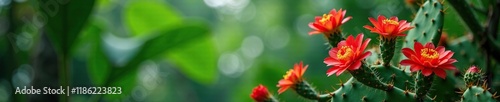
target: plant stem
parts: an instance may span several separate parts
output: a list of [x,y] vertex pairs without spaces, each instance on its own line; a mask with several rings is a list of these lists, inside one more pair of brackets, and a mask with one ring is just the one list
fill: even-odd
[[389,68],[390,62],[394,55],[396,43],[396,39],[394,38],[395,39],[385,38],[381,37],[380,40],[380,44],[379,46],[382,53],[380,53],[380,55],[382,58],[383,63],[382,63],[385,67]]
[[432,74],[428,76],[424,76],[420,70],[417,74],[417,76],[415,80],[415,92],[417,96],[418,100],[423,100],[423,98],[425,98],[427,93],[428,93],[430,88],[432,87],[432,83],[434,78],[434,74]]
[[326,39],[327,39],[330,46],[332,47],[336,47],[338,43],[342,40],[344,40],[343,36],[342,38],[342,34],[339,30],[338,32],[334,32],[331,34],[325,34]]
[[[69,86],[69,72],[70,60],[67,54],[62,54],[64,55],[59,58],[59,82],[62,87],[66,87]],[[67,102],[69,101],[69,97],[70,96],[66,95],[71,93],[65,93],[67,94],[62,94],[58,96],[60,97],[59,100],[61,102]]]

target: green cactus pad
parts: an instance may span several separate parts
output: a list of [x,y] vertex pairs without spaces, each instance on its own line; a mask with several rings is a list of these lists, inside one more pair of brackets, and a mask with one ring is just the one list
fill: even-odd
[[408,48],[409,46],[413,47],[413,41],[417,41],[423,43],[431,42],[435,44],[439,42],[444,22],[443,18],[444,18],[443,6],[439,1],[435,0],[429,0],[425,2],[417,13],[415,18],[412,22],[413,29],[409,31],[407,36],[405,40],[406,44],[405,44]]
[[377,76],[375,71],[367,65],[364,62],[360,69],[354,70],[349,70],[349,71],[354,78],[365,85],[371,87],[382,90],[386,91],[390,91],[392,90],[394,86],[393,85],[389,85],[381,81],[381,79]]
[[[445,47],[448,49],[454,52],[456,52],[455,53],[453,57],[454,58],[460,63],[454,63],[455,66],[461,71],[465,72],[471,65],[475,65],[479,68],[486,68],[487,63],[485,54],[479,53],[478,54],[478,49],[480,49],[480,47],[471,41],[465,36],[454,40],[449,44]],[[486,71],[485,69],[481,69],[481,70]]]
[[409,72],[402,70],[393,66],[386,67],[381,65],[376,65],[371,68],[377,72],[378,72],[377,74],[383,82],[393,84],[394,86],[404,90],[409,90],[413,89],[414,81],[415,79],[412,77],[411,76]]
[[463,93],[462,100],[462,102],[497,102],[491,93],[486,90],[483,89],[483,88],[475,86],[473,86],[469,88]]

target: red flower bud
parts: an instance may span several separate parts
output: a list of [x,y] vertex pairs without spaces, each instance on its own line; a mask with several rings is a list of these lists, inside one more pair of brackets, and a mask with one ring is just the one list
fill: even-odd
[[269,92],[267,88],[261,84],[260,85],[254,88],[253,91],[250,96],[251,96],[251,98],[255,100],[257,102],[263,102],[270,99],[270,95]]
[[467,73],[478,73],[481,71],[475,66],[471,66],[467,71]]

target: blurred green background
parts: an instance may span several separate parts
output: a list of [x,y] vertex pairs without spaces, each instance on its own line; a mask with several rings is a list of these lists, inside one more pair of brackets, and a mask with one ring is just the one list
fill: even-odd
[[[272,93],[277,95],[277,83],[288,69],[292,68],[294,63],[302,61],[310,67],[303,77],[323,92],[334,91],[339,82],[347,80],[351,75],[345,74],[338,76],[326,77],[327,66],[322,61],[327,56],[328,48],[322,35],[308,36],[310,29],[307,24],[313,21],[315,16],[320,16],[334,8],[347,10],[346,16],[352,16],[353,19],[342,25],[344,36],[362,33],[371,38],[370,48],[376,48],[378,44],[378,36],[361,27],[370,24],[367,17],[375,17],[379,15],[394,16],[410,21],[415,11],[405,0],[238,0],[70,0],[66,2],[62,0],[0,0],[0,101],[33,101],[58,100],[58,95],[14,95],[15,87],[29,86],[42,87],[59,87],[61,62],[67,61],[69,82],[70,87],[83,86],[107,86],[122,87],[124,92],[120,95],[71,95],[70,101],[157,101],[180,102],[247,102],[252,101],[249,95],[252,89],[259,84],[267,86]],[[458,16],[445,16],[444,29],[451,39],[464,35],[464,27]],[[306,101],[291,91],[278,95],[282,101]],[[447,15],[456,15],[454,9],[447,9]],[[47,5],[52,5],[45,11]],[[56,12],[51,15],[51,10]]]

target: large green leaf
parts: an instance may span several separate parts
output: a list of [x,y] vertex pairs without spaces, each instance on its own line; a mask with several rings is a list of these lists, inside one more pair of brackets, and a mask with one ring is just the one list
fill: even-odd
[[[48,36],[52,42],[55,47],[56,51],[61,54],[68,54],[74,41],[78,36],[78,35],[85,24],[91,13],[95,0],[39,0],[39,7],[42,12],[39,16],[43,17],[47,17],[46,25],[44,27]],[[40,27],[44,24],[42,20],[41,25],[36,25]]]
[[199,41],[199,39],[206,37],[209,33],[209,30],[206,25],[199,23],[195,23],[197,24],[186,24],[172,29],[168,29],[165,31],[158,31],[157,34],[158,36],[152,38],[144,43],[138,53],[131,60],[125,67],[135,67],[141,62],[147,59],[150,59],[157,56],[158,55],[163,53],[174,48],[180,47],[190,42],[194,42]]
[[[195,42],[200,40],[198,39],[205,38],[209,34],[209,30],[205,24],[199,23],[186,23],[186,24],[169,29],[162,31],[158,31],[151,35],[157,35],[144,42],[140,49],[128,63],[120,68],[113,69],[113,71],[110,77],[110,81],[119,80],[121,75],[127,75],[137,69],[139,64],[143,61],[154,58],[158,58],[160,54],[171,51],[172,49],[180,47],[190,43],[191,42]],[[108,82],[107,81],[108,85],[113,82]]]
[[[188,20],[182,21],[182,20],[175,11],[166,4],[155,0],[149,1],[134,1],[129,3],[124,12],[125,16],[125,21],[130,29],[132,34],[141,36],[145,34],[151,35],[156,33],[162,34],[150,40],[143,44],[142,48],[126,67],[134,67],[144,60],[152,58],[166,51],[168,54],[166,58],[174,64],[181,71],[189,77],[201,83],[207,84],[213,81],[216,75],[216,64],[218,55],[215,49],[214,42],[205,36],[208,35],[208,29],[206,25],[199,24],[191,24],[197,21]],[[196,43],[185,44],[189,42],[194,42]]]
[[104,85],[107,86],[122,86],[123,92],[124,94],[116,96],[117,95],[108,95],[112,99],[120,98],[120,96],[126,95],[130,92],[132,88],[135,83],[135,79],[139,65],[145,60],[154,58],[163,53],[168,52],[175,48],[188,44],[189,42],[193,42],[197,41],[201,38],[205,38],[208,34],[209,30],[206,25],[202,24],[184,24],[186,25],[179,26],[175,28],[169,29],[171,30],[160,31],[153,35],[158,35],[146,41],[145,41],[138,53],[122,68],[113,68],[111,73],[108,79]]
[[208,84],[209,84],[214,81],[216,77],[217,67],[216,63],[217,63],[218,54],[217,53],[215,47],[211,38],[204,38],[206,39],[201,39],[197,41],[196,42],[179,48],[167,53],[167,59],[168,59],[173,63],[185,74],[192,79],[201,83]]
[[102,40],[101,36],[102,32],[103,29],[99,26],[95,24],[92,24],[87,27],[82,33],[84,35],[88,38],[84,40],[89,40],[90,46],[90,51],[87,62],[89,76],[95,86],[102,86],[105,82],[107,77],[108,77],[110,70],[111,72],[111,67],[108,59],[103,51],[101,44],[102,44]]
[[168,28],[175,26],[180,25],[182,20],[174,10],[164,3],[156,1],[134,1],[129,3],[129,5],[125,8],[124,12],[125,16],[124,18],[126,23],[131,31],[133,35],[139,35],[148,34],[152,32]]

